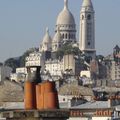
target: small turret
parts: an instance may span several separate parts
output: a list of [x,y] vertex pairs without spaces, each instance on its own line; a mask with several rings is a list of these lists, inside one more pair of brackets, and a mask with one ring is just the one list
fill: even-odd
[[40,48],[40,52],[47,51],[51,51],[51,47],[52,41],[51,36],[49,34],[49,30],[47,26],[46,31],[46,32],[43,38],[42,44],[41,44]]
[[83,0],[82,7],[89,7],[93,8],[93,6],[91,0]]

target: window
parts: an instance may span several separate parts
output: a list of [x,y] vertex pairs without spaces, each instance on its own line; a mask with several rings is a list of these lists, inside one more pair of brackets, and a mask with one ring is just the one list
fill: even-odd
[[66,40],[67,38],[67,33],[65,36]]
[[64,40],[64,33],[62,36]]
[[92,38],[91,34],[91,32],[92,26],[91,28],[92,24],[91,23],[87,23],[87,40],[90,41],[91,41],[91,36]]
[[88,42],[89,47],[90,46],[90,42]]
[[87,17],[88,20],[91,20],[91,16],[90,13]]
[[57,47],[57,45],[55,45],[55,50]]
[[82,20],[84,20],[84,15],[82,15]]
[[69,33],[69,38],[70,40],[71,36]]

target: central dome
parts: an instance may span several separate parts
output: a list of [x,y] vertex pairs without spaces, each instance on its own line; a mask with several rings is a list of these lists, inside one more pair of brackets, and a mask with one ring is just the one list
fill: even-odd
[[71,25],[75,25],[75,21],[73,16],[71,12],[69,11],[68,6],[68,0],[64,0],[64,8],[59,14],[57,19],[57,23],[55,24],[59,25],[63,25],[66,24],[66,25],[70,24]]

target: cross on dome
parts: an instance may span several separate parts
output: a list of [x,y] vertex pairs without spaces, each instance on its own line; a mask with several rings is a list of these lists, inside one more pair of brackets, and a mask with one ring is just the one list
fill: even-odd
[[64,0],[64,9],[68,9],[68,0]]
[[46,27],[46,33],[49,33],[49,29],[50,28]]

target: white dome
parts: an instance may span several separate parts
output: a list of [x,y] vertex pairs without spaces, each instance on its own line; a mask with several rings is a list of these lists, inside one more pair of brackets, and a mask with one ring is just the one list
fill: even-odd
[[83,0],[82,8],[83,7],[93,7],[91,0]]
[[58,29],[53,38],[53,42],[58,42],[59,43],[62,39],[62,37],[60,33],[59,28]]
[[49,34],[49,29],[47,27],[45,35],[43,38],[43,44],[46,43],[51,43],[52,40]]
[[62,25],[67,24],[65,25],[70,24],[70,25],[73,24],[71,25],[75,24],[75,21],[73,16],[71,12],[69,11],[68,6],[68,0],[64,0],[64,8],[59,14],[57,18],[57,23],[55,24],[60,25]]

